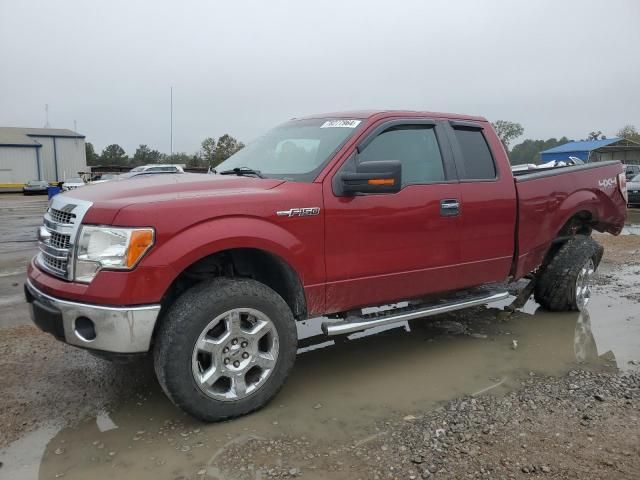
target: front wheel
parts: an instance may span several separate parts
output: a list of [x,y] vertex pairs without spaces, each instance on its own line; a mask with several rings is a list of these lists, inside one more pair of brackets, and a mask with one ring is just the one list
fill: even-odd
[[297,336],[294,318],[288,306],[280,296],[268,287],[254,280],[218,278],[200,283],[187,291],[175,302],[164,317],[157,333],[154,354],[155,369],[160,385],[171,400],[188,413],[204,421],[217,421],[244,415],[262,407],[270,401],[282,387],[294,364],[297,348]]
[[565,242],[557,251],[547,265],[542,268],[534,290],[535,300],[546,309],[554,311],[581,311],[585,309],[591,299],[592,279],[603,253],[603,247],[590,237],[580,235],[576,235]]

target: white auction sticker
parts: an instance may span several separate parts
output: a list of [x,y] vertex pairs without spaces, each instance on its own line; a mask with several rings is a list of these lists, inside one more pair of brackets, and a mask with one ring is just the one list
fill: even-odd
[[361,120],[344,119],[342,120],[330,120],[326,121],[322,124],[320,128],[356,128],[361,122]]

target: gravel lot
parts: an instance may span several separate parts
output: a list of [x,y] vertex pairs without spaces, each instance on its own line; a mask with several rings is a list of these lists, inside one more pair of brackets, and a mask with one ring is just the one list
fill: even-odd
[[[588,314],[557,314],[541,311],[532,301],[513,316],[501,310],[502,305],[459,312],[336,343],[316,336],[319,322],[309,321],[299,328],[305,338],[291,380],[274,401],[262,411],[234,421],[212,425],[201,424],[176,410],[159,390],[148,360],[127,366],[114,365],[56,341],[31,326],[21,295],[25,266],[35,250],[33,235],[47,200],[0,195],[0,377],[0,479],[63,478],[210,479],[305,478],[314,479],[463,478],[636,478],[640,467],[640,308],[640,235],[595,236],[607,248]],[[630,216],[631,223],[640,224],[639,209]]]

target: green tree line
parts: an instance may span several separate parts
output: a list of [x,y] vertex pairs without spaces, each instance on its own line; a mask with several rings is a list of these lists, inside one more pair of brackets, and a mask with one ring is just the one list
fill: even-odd
[[[512,142],[523,135],[524,129],[520,123],[503,120],[498,120],[492,123],[496,132],[509,156],[510,163],[513,165],[532,163],[539,163],[539,152],[573,141],[564,135],[560,138],[538,139],[526,139],[510,148]],[[634,125],[627,125],[618,130],[615,136],[640,143],[640,134]],[[606,138],[600,130],[595,130],[588,133],[583,140],[594,140]]]
[[133,166],[158,163],[183,164],[189,167],[196,167],[213,168],[244,147],[243,143],[227,133],[216,139],[212,137],[208,137],[202,142],[200,150],[192,154],[180,152],[169,155],[151,148],[145,144],[140,144],[130,157],[121,146],[117,144],[107,145],[99,155],[90,141],[85,143],[87,165],[92,166],[100,165]]

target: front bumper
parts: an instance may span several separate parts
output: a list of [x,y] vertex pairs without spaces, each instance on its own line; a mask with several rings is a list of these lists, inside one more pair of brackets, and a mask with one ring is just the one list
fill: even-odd
[[42,330],[69,344],[84,348],[116,353],[143,353],[149,350],[153,331],[160,311],[160,305],[152,305],[129,307],[109,307],[73,302],[52,297],[43,293],[28,280],[25,286],[25,295],[30,307],[32,321]]

